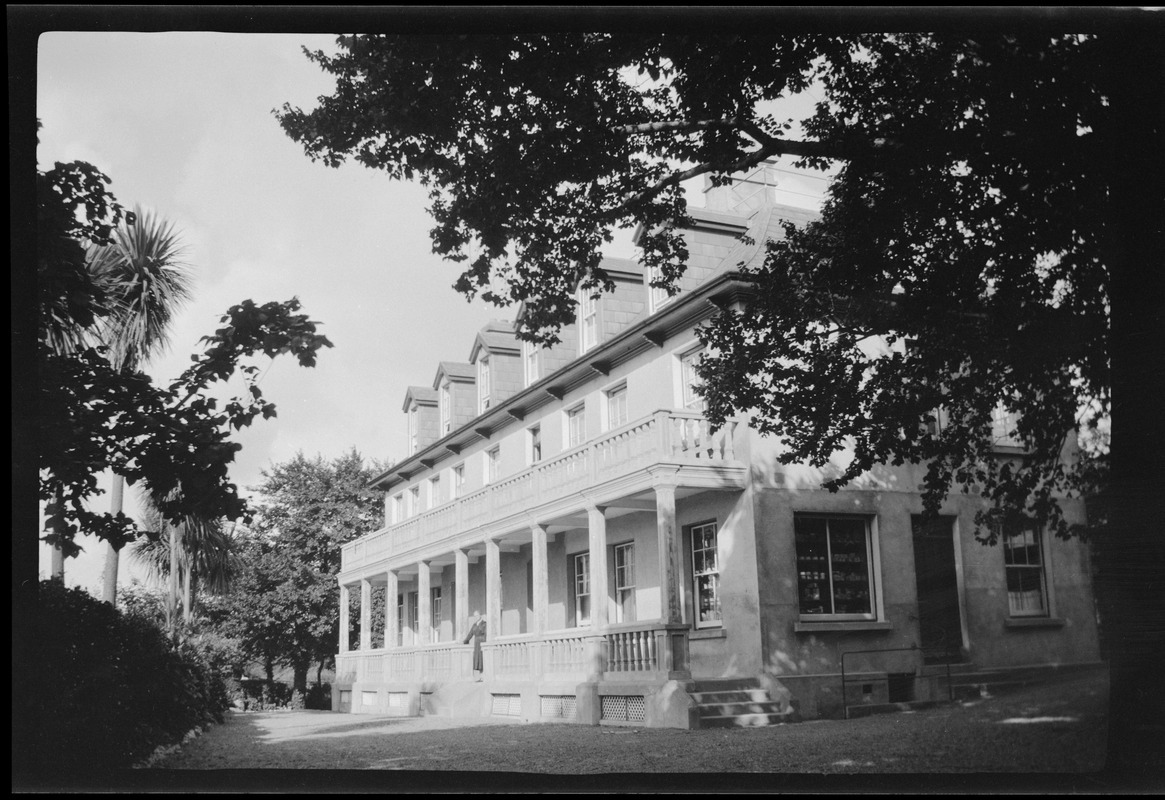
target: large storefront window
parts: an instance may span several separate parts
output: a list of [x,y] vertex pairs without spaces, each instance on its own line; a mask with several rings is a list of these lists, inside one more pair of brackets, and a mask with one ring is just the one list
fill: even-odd
[[695,526],[691,529],[693,592],[695,607],[695,628],[717,627],[722,624],[719,590],[719,568],[717,544],[717,523],[708,523]]
[[864,518],[805,515],[797,515],[795,519],[795,537],[797,562],[799,607],[801,615],[842,620],[874,619],[874,585],[869,522]]

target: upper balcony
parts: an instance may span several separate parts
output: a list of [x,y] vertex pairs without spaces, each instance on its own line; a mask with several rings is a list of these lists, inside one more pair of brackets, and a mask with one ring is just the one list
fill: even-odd
[[523,524],[521,517],[574,496],[582,503],[584,491],[593,496],[600,495],[602,487],[641,471],[648,480],[647,466],[674,466],[680,483],[698,481],[697,485],[743,487],[746,469],[736,457],[733,440],[737,423],[733,422],[713,433],[701,413],[683,410],[660,410],[470,493],[415,516],[366,535],[342,546],[341,573],[412,551],[453,540],[467,530],[491,527],[505,528],[508,518],[519,517],[515,524]]

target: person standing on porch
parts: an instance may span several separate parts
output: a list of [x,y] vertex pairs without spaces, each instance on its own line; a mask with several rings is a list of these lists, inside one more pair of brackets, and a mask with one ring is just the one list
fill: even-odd
[[467,644],[472,640],[474,645],[472,670],[477,674],[476,681],[480,682],[483,677],[484,669],[483,665],[482,644],[486,634],[486,622],[479,611],[475,611],[469,622],[469,628],[463,643]]

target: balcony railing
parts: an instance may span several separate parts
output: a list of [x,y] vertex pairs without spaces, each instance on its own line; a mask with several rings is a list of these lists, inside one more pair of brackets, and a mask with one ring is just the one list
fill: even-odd
[[[483,645],[484,678],[488,679],[531,678],[545,677],[556,680],[591,680],[617,676],[633,677],[670,676],[686,673],[688,666],[687,627],[661,625],[657,621],[617,625],[605,631],[579,629],[502,637]],[[469,680],[472,676],[472,646],[453,643],[441,643],[364,652],[354,651],[337,654],[337,682],[343,684],[359,682],[435,682]]]
[[706,419],[699,412],[664,410],[623,426],[525,470],[411,518],[379,530],[347,544],[342,548],[342,570],[425,543],[434,542],[468,529],[568,495],[656,463],[724,465],[736,461],[733,446],[734,421],[713,434]]

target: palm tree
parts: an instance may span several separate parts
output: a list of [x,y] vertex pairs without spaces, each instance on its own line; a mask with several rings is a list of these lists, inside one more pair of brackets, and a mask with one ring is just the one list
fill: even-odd
[[[95,332],[97,341],[109,348],[108,356],[114,369],[135,371],[168,346],[168,330],[174,314],[190,299],[191,276],[182,243],[172,224],[135,206],[135,223],[118,227],[109,246],[90,246],[86,255],[87,266],[95,281],[104,291],[109,313],[101,319]],[[103,580],[103,600],[115,605],[119,564],[119,548],[110,543],[108,547]],[[124,477],[114,473],[111,494],[111,513],[116,515],[123,510]]]
[[178,605],[181,600],[183,621],[189,626],[193,621],[197,608],[197,594],[200,587],[214,594],[225,593],[241,565],[233,528],[227,529],[220,522],[189,518],[176,525],[163,517],[149,493],[144,491],[141,498],[145,526],[152,530],[166,530],[168,535],[138,542],[130,552],[134,561],[145,567],[151,578],[160,581],[165,578],[170,588],[166,614],[171,633],[176,628]]

